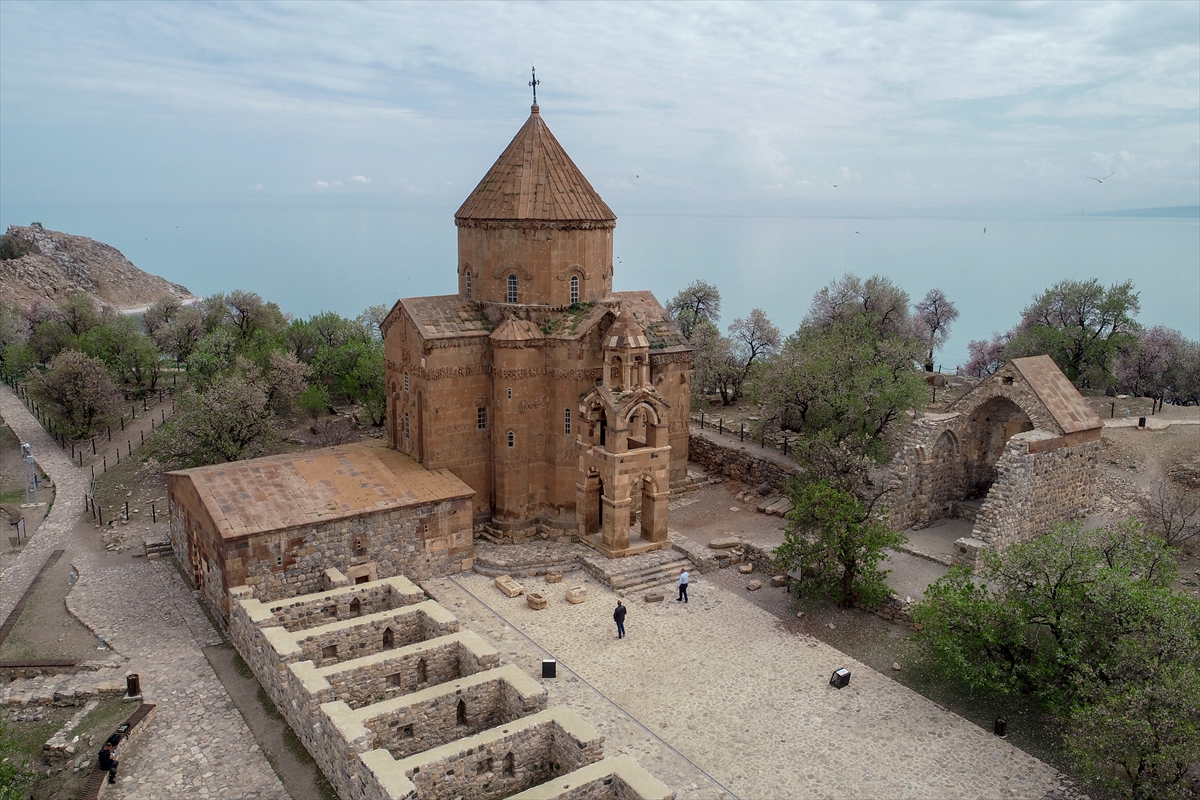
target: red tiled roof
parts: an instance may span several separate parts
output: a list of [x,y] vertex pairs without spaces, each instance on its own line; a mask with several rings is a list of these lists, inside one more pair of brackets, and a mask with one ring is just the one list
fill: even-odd
[[527,121],[455,214],[456,220],[521,220],[614,222],[616,217],[564,150],[540,116],[535,104]]
[[169,474],[189,477],[223,539],[231,539],[271,530],[294,528],[362,514],[473,496],[473,490],[447,470],[429,470],[411,458],[378,442],[370,441],[310,451],[266,457],[177,471]]

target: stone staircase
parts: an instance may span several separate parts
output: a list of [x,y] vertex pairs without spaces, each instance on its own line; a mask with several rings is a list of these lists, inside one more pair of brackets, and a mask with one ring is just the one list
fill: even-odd
[[673,548],[619,559],[609,559],[598,553],[586,555],[583,560],[583,565],[590,575],[610,586],[617,594],[628,595],[673,582],[677,579],[680,569],[693,570],[692,562],[682,551]]
[[507,574],[515,578],[538,576],[554,571],[566,573],[582,568],[582,557],[592,550],[581,545],[549,542],[535,542],[518,545],[499,545],[477,539],[474,546],[473,568],[475,572],[491,577],[496,577]]
[[169,539],[165,534],[159,537],[149,538],[143,539],[144,553],[148,560],[152,560],[158,558],[168,558],[172,553],[172,547]]

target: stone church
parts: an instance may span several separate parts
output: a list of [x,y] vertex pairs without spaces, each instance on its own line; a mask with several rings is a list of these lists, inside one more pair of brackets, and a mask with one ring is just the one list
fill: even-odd
[[551,133],[534,103],[529,118],[455,214],[458,237],[457,292],[451,295],[400,299],[382,325],[385,340],[388,444],[430,469],[451,472],[474,490],[473,516],[476,527],[498,538],[520,540],[539,532],[571,532],[611,556],[669,547],[666,516],[669,493],[686,481],[691,363],[691,347],[650,291],[613,292],[613,235],[617,218]]
[[691,347],[650,292],[612,292],[614,215],[542,122],[536,103],[528,120],[456,214],[459,242],[456,295],[400,299],[385,320],[388,443],[366,442],[171,472],[167,475],[173,551],[195,585],[221,619],[229,619],[229,591],[244,586],[265,602],[329,588],[332,574],[356,584],[400,576],[421,580],[473,568],[473,532],[517,542],[539,533],[575,535],[611,557],[669,548],[666,507],[672,490],[686,483]]

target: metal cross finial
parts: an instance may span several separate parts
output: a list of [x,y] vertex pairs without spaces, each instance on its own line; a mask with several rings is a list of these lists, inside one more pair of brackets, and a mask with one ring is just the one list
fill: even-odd
[[528,84],[533,90],[533,101],[534,105],[537,105],[537,101],[536,90],[538,85],[540,85],[540,81],[536,77],[536,70],[535,66],[531,65],[532,80]]

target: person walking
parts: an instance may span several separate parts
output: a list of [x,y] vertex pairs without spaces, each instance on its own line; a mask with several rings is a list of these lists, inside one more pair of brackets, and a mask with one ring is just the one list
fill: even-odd
[[616,624],[618,633],[618,640],[625,636],[624,622],[627,610],[620,599],[618,602],[613,614],[613,618]]
[[689,574],[686,568],[681,568],[678,583],[679,597],[678,595],[677,601],[688,602],[688,592]]

